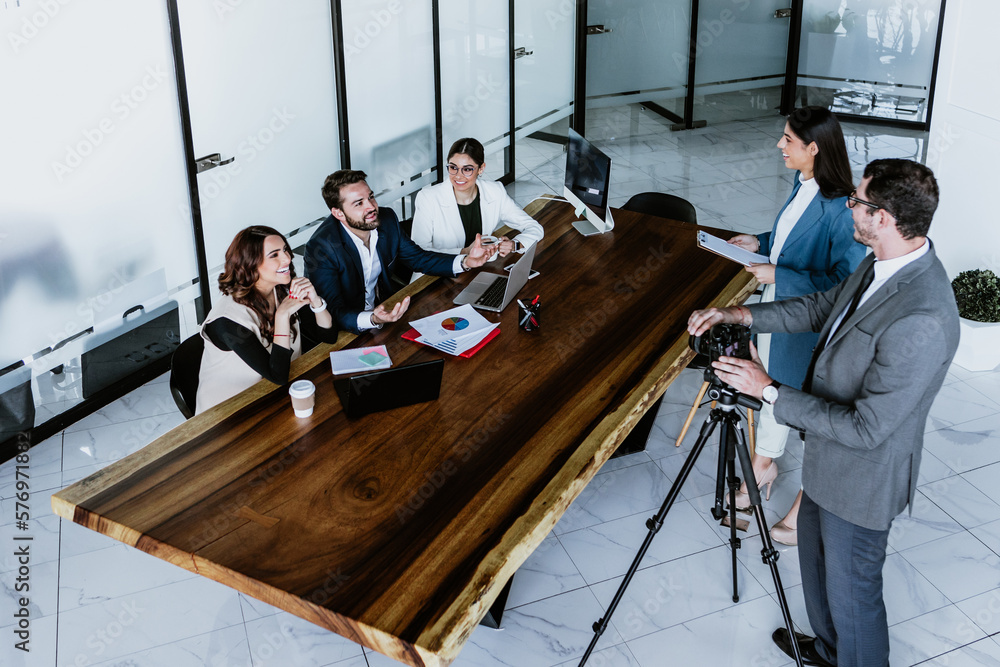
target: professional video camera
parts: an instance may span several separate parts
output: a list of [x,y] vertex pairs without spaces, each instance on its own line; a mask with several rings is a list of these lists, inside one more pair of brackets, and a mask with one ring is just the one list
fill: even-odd
[[709,362],[705,370],[705,380],[717,387],[728,387],[715,373],[711,363],[723,356],[735,357],[748,360],[752,358],[750,350],[751,333],[748,326],[736,324],[717,324],[704,334],[700,336],[690,335],[689,340],[689,345],[696,353],[706,356]]

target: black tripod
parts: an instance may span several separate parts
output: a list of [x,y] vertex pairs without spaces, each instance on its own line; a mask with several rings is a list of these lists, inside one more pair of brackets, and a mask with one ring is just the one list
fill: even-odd
[[593,626],[595,634],[578,666],[583,667],[601,637],[654,538],[662,526],[667,514],[716,426],[721,423],[715,503],[712,510],[713,517],[720,521],[727,516],[724,504],[725,484],[728,480],[730,540],[733,572],[733,602],[739,602],[737,574],[737,551],[741,546],[741,539],[737,537],[735,495],[741,483],[735,472],[735,461],[738,454],[747,485],[752,511],[756,518],[762,541],[762,560],[770,567],[785,625],[791,638],[796,665],[803,666],[795,635],[792,620],[777,568],[778,552],[774,549],[764,517],[761,502],[740,420],[742,415],[736,408],[737,404],[757,411],[762,407],[759,400],[741,394],[716,378],[709,367],[706,371],[706,379],[712,383],[707,395],[716,403],[702,427],[697,440],[686,460],[659,511],[646,522],[649,531],[606,612]]

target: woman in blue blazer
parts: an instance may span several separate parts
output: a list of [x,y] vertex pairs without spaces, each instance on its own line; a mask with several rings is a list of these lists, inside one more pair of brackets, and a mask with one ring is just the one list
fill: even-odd
[[[827,290],[839,283],[851,273],[865,255],[865,247],[854,240],[853,219],[846,203],[854,188],[843,133],[835,116],[824,107],[805,107],[795,111],[788,117],[782,137],[777,145],[787,168],[796,171],[795,184],[771,231],[755,236],[740,234],[729,242],[769,257],[771,263],[755,265],[747,268],[764,287],[763,301],[776,301]],[[771,377],[779,383],[801,388],[819,335],[811,333],[762,335],[758,337],[758,351]],[[783,452],[789,428],[777,423],[766,403],[761,413],[754,457],[754,472],[759,487],[767,486],[767,497],[778,472],[775,461]],[[772,529],[772,538],[783,543],[796,544],[798,497],[787,516]],[[737,499],[737,507],[748,506],[745,487]]]

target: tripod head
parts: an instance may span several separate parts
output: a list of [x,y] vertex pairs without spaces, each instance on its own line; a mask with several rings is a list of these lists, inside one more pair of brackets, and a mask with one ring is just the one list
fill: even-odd
[[749,409],[762,410],[762,401],[746,395],[738,391],[733,387],[719,379],[710,367],[705,369],[704,375],[705,381],[711,384],[706,394],[709,398],[717,403],[717,408],[727,412],[732,411],[737,404]]

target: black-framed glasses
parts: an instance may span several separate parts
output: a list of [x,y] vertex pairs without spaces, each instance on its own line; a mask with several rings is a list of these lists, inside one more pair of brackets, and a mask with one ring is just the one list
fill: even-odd
[[853,209],[856,204],[861,204],[870,207],[875,210],[885,208],[879,205],[861,199],[854,196],[858,190],[853,190],[847,198],[848,202],[848,207]]
[[456,174],[460,171],[464,176],[470,176],[476,171],[476,167],[472,165],[465,165],[460,168],[456,165],[452,163],[448,163],[447,166],[448,171],[452,174]]

